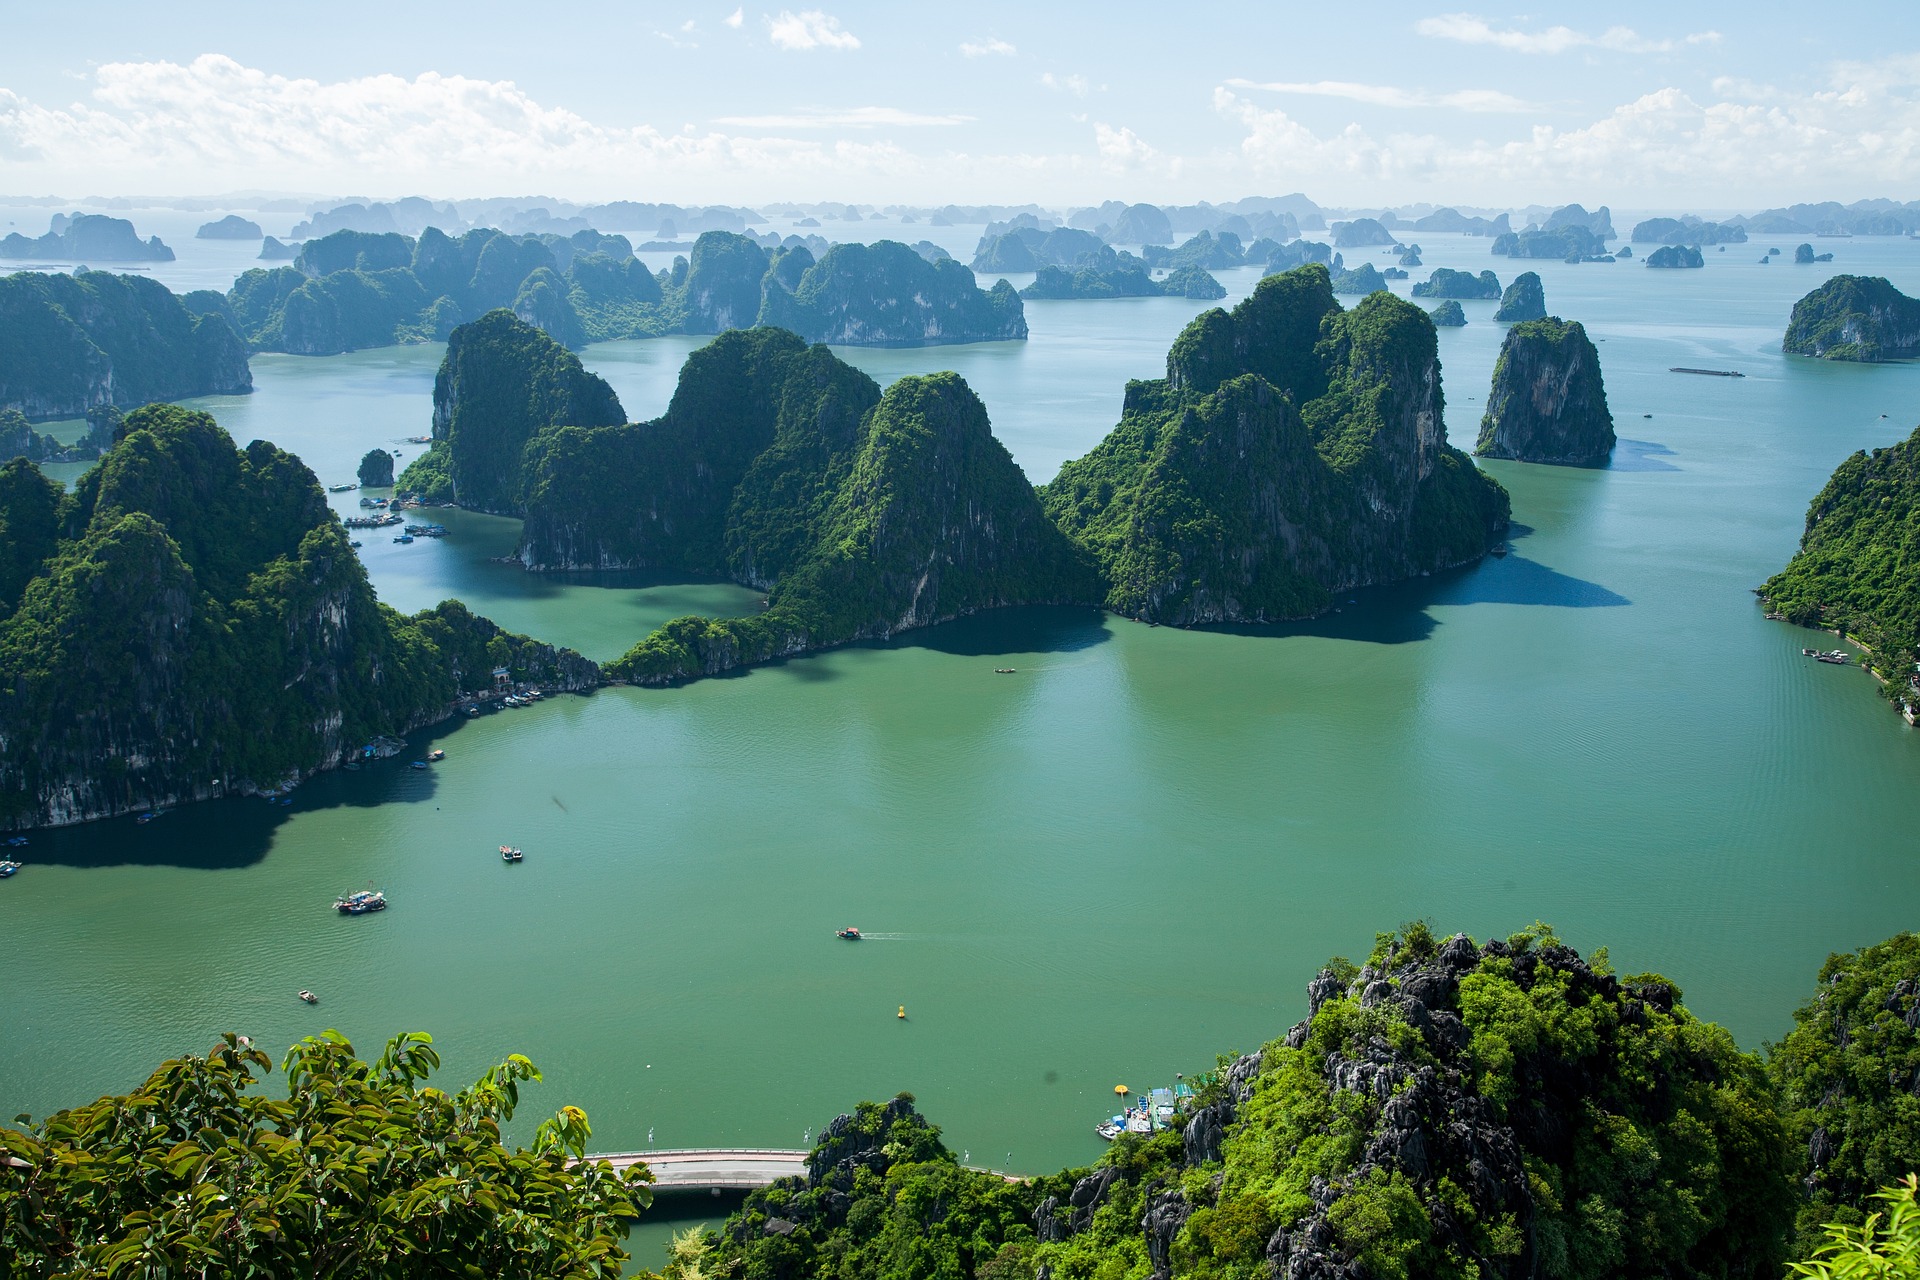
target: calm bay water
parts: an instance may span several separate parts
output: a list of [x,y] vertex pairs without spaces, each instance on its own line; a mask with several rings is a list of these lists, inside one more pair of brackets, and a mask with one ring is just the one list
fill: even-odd
[[[1749,592],[1792,554],[1808,501],[1846,453],[1903,439],[1920,415],[1920,366],[1848,367],[1785,359],[1777,346],[1791,302],[1831,269],[1881,274],[1920,294],[1920,243],[1837,241],[1832,269],[1757,264],[1766,241],[1710,255],[1704,272],[1538,263],[1552,311],[1586,321],[1599,347],[1623,444],[1606,471],[1487,464],[1514,494],[1514,554],[1455,574],[1360,594],[1340,615],[1262,632],[1156,630],[1086,610],[1017,610],[674,690],[603,690],[420,735],[449,754],[430,774],[386,767],[314,780],[287,810],[239,800],[33,836],[27,871],[0,888],[10,972],[0,991],[0,1114],[45,1111],[133,1085],[156,1061],[236,1029],[275,1049],[331,1025],[369,1052],[401,1028],[433,1031],[457,1083],[508,1051],[527,1052],[548,1073],[529,1110],[584,1105],[599,1147],[794,1144],[854,1101],[907,1089],[973,1160],[1032,1171],[1093,1158],[1113,1083],[1156,1084],[1278,1035],[1304,1011],[1303,983],[1327,955],[1365,953],[1374,932],[1417,917],[1484,937],[1548,919],[1583,949],[1606,944],[1621,971],[1660,969],[1751,1048],[1782,1032],[1824,956],[1920,923],[1920,745],[1859,673],[1802,660],[1809,634],[1763,620]],[[1157,376],[1166,346],[1199,304],[1153,301],[1030,304],[1031,343],[843,354],[880,378],[954,367],[982,394],[1002,438],[1037,481],[1099,440],[1117,417],[1124,378]],[[488,560],[512,548],[513,522],[449,512],[450,538],[401,548],[374,533],[362,551],[384,599],[409,610],[455,594],[510,626],[608,658],[669,615],[745,607],[750,595],[727,585],[536,577]],[[427,432],[435,347],[319,359],[257,358],[255,396],[205,402],[241,441],[262,435],[302,454],[326,480],[347,479],[364,449]],[[1488,303],[1466,303],[1470,325],[1440,334],[1453,441],[1470,448],[1501,334]],[[659,413],[692,339],[590,349],[634,418]],[[1515,271],[1477,240],[1421,236],[1427,264]],[[395,903],[384,916],[346,921],[326,909],[334,893],[373,882]],[[1672,375],[1674,364],[1739,368],[1742,381]],[[504,840],[526,847],[525,865],[504,868],[492,850]],[[847,923],[875,936],[855,945],[830,936]]]

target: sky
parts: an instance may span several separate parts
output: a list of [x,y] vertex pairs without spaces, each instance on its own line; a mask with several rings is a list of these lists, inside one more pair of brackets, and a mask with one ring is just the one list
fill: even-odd
[[0,196],[192,195],[261,190],[321,196],[543,195],[578,201],[625,199],[685,204],[836,200],[871,204],[1189,202],[1302,191],[1329,205],[1450,204],[1505,207],[1570,202],[1672,212],[1750,211],[1800,200],[1920,197],[1920,16],[1911,0],[1842,5],[1615,3],[1526,12],[1438,3],[1035,4],[979,0],[963,5],[801,0],[801,7],[715,3],[335,3],[289,7],[6,1],[0,46]]

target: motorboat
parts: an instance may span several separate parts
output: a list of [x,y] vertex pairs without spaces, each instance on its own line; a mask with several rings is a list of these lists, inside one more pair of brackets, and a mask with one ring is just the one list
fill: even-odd
[[429,767],[426,761],[422,760],[417,760],[410,763],[409,767],[414,770],[425,770]]
[[442,749],[434,749],[427,754],[426,759],[429,763],[435,763],[444,759],[446,752]]
[[506,845],[502,845],[499,852],[506,863],[520,863],[524,857],[523,851],[519,848]]
[[298,997],[304,1002],[310,1004],[318,1004],[318,997],[309,990],[303,989],[298,992]]
[[387,903],[382,892],[370,890],[355,891],[338,899],[334,904],[335,909],[344,915],[358,915],[385,910]]
[[863,936],[857,927],[850,926],[835,931],[835,936],[845,940],[861,940]]
[[1012,674],[1016,673],[1016,669],[1011,667],[1000,667],[994,669],[996,674]]
[[1125,1120],[1123,1116],[1117,1116],[1109,1120],[1102,1122],[1096,1126],[1096,1134],[1103,1140],[1109,1142],[1115,1141],[1125,1130]]
[[0,878],[9,878],[18,872],[23,864],[10,860],[0,860]]

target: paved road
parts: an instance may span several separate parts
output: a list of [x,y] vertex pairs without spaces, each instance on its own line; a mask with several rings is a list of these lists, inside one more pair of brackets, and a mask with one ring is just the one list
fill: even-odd
[[807,1152],[803,1150],[765,1149],[677,1149],[652,1151],[599,1154],[588,1158],[608,1161],[621,1170],[635,1163],[645,1163],[653,1172],[657,1189],[753,1189],[767,1186],[779,1178],[805,1175]]

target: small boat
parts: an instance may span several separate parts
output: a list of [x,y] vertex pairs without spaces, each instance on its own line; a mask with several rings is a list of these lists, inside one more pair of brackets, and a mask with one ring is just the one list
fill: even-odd
[[1828,651],[1814,654],[1817,661],[1837,665],[1848,665],[1851,661],[1851,655],[1841,650]]
[[431,442],[431,438],[427,436],[411,436],[404,439],[404,443],[419,444],[427,444]]
[[397,544],[410,544],[415,540],[413,535],[405,533],[393,538],[392,541]]
[[437,762],[444,759],[446,752],[442,749],[434,749],[427,754],[426,759],[429,762]]
[[338,899],[333,905],[338,912],[344,915],[358,915],[385,910],[387,903],[383,893],[371,890],[355,891]]
[[409,768],[415,770],[425,770],[429,767],[426,761],[422,760],[417,760],[410,763]]
[[1670,367],[1670,372],[1686,374],[1732,378],[1744,378],[1744,374],[1736,371],[1686,367]]
[[354,549],[360,549],[363,544],[359,541],[355,540],[350,542],[350,547]]
[[469,705],[464,710],[464,714],[470,718],[477,718],[481,713],[481,708],[477,705]]
[[163,815],[164,811],[146,811],[135,816],[136,823],[140,825],[144,825],[154,820]]
[[857,927],[850,926],[835,931],[835,936],[845,940],[861,940],[863,936]]
[[9,878],[18,872],[23,864],[12,860],[0,860],[0,878]]
[[309,990],[303,989],[298,992],[298,998],[304,1002],[310,1004],[317,1004],[318,1000],[317,996]]
[[1803,647],[1801,651],[1802,655],[1809,657],[1817,657],[1820,652],[1809,647]]
[[1504,543],[1500,543],[1489,549],[1489,553],[1496,558],[1503,558],[1509,553],[1509,547]]
[[499,850],[504,862],[517,863],[522,861],[524,856],[523,851],[516,847],[502,845]]
[[6,840],[5,844],[9,847],[25,847],[29,842],[28,836],[20,835],[16,835]]
[[328,486],[328,491],[336,493],[356,491],[360,486],[355,483],[346,483]]
[[1112,1119],[1098,1124],[1095,1131],[1098,1137],[1107,1142],[1115,1141],[1125,1131],[1125,1117],[1117,1116]]
[[1016,673],[1016,669],[1011,667],[1000,667],[994,669],[996,674],[1012,674]]

